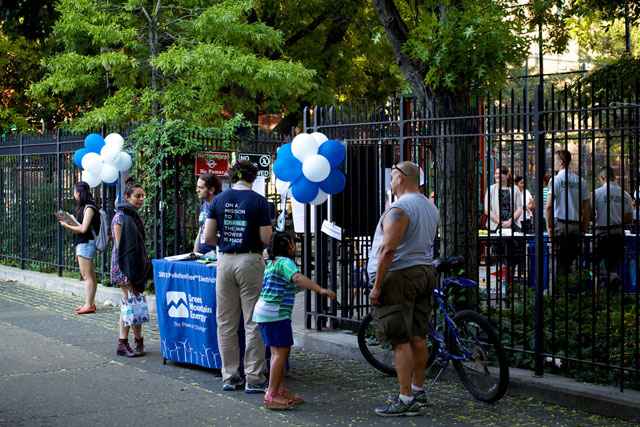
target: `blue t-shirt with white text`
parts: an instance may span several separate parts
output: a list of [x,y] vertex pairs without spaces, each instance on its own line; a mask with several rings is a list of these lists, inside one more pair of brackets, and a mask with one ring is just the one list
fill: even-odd
[[228,189],[213,199],[207,218],[211,218],[217,221],[220,238],[218,246],[221,252],[262,252],[263,244],[260,239],[259,230],[261,226],[270,226],[271,222],[269,206],[266,199],[256,192],[249,190]]

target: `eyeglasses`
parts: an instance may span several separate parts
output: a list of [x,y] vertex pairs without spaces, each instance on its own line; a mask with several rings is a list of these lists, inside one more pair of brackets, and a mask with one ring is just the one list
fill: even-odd
[[396,165],[393,165],[392,167],[392,171],[394,169],[400,172],[402,175],[407,176],[408,176],[405,172]]

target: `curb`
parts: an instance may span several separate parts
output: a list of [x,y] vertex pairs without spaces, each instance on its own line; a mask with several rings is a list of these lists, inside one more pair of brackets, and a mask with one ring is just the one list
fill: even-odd
[[[634,422],[640,422],[640,392],[628,389],[622,392],[613,387],[581,383],[569,378],[552,375],[546,375],[536,378],[531,371],[511,367],[508,394],[527,397],[584,411]],[[350,332],[341,330],[331,330],[317,331],[305,329],[302,322],[293,322],[294,344],[309,352],[324,353],[332,356],[366,362],[359,350],[356,336]],[[76,279],[59,277],[52,274],[36,272],[0,265],[0,277],[30,285],[77,296],[84,296],[84,283]],[[112,298],[118,301],[123,297],[120,289],[97,285],[96,301],[104,301]],[[156,312],[155,296],[147,295],[149,312]],[[456,374],[451,371],[445,372],[444,377],[451,380],[457,380]]]
[[[84,282],[74,278],[62,277],[52,274],[19,269],[19,268],[0,265],[0,277],[6,279],[27,284],[34,286],[68,294],[75,296],[84,297],[85,293],[85,286]],[[123,298],[123,294],[119,287],[109,287],[98,284],[95,298],[97,302],[103,302],[112,299],[119,302]],[[154,295],[146,295],[149,312],[153,313],[156,312],[156,304]]]

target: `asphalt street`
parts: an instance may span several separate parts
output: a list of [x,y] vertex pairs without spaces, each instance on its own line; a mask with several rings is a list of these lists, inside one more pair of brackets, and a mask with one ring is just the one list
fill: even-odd
[[295,425],[390,425],[575,426],[608,426],[628,423],[527,398],[506,396],[496,404],[489,405],[475,399],[458,383],[441,380],[429,396],[429,403],[419,417],[383,418],[374,415],[374,408],[396,389],[396,380],[379,373],[365,363],[318,353],[309,353],[294,347],[286,379],[288,387],[305,398],[307,402],[289,411],[276,412],[263,409],[261,394],[249,395],[242,391],[222,392],[219,373],[189,365],[162,362],[160,339],[155,313],[143,329],[147,355],[140,358],[127,358],[116,355],[119,308],[99,305],[96,314],[75,315],[75,307],[82,304],[83,298],[15,282],[0,281],[0,426],[49,426],[123,425],[156,426],[207,425],[234,426]]

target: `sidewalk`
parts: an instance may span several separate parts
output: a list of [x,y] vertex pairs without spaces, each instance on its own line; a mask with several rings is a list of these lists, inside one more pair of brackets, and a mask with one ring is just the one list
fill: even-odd
[[[239,392],[225,393],[220,392],[220,379],[207,370],[189,365],[162,363],[159,335],[154,314],[144,333],[149,355],[143,358],[129,359],[115,356],[118,308],[99,305],[97,313],[81,316],[69,313],[83,300],[84,284],[76,280],[0,266],[0,277],[16,282],[0,282],[0,361],[0,424],[40,424],[47,416],[47,424],[80,425],[80,421],[104,424],[124,423],[136,406],[143,405],[151,411],[138,407],[146,425],[173,425],[176,421],[207,425],[293,424],[298,425],[415,423],[424,418],[388,419],[376,417],[372,412],[396,386],[395,379],[380,374],[364,362],[357,347],[355,336],[341,331],[319,332],[302,329],[302,301],[298,301],[294,321],[295,348],[291,358],[291,371],[287,377],[288,386],[307,398],[307,403],[283,415],[263,410],[259,398]],[[509,395],[492,406],[476,400],[456,381],[440,381],[430,396],[430,405],[422,412],[434,425],[511,425],[515,424],[546,425],[612,425],[622,421],[589,414],[585,411],[632,421],[640,421],[640,393],[629,390],[622,393],[611,387],[588,385],[557,377],[534,378],[531,372],[512,369]],[[141,394],[132,397],[120,394],[127,377],[124,370],[140,377],[136,382]],[[99,301],[121,298],[121,290],[99,286],[97,297]],[[42,381],[46,381],[54,395],[35,398],[42,389]],[[91,383],[84,384],[83,376],[91,372]],[[149,309],[155,309],[155,298],[149,298]]]

